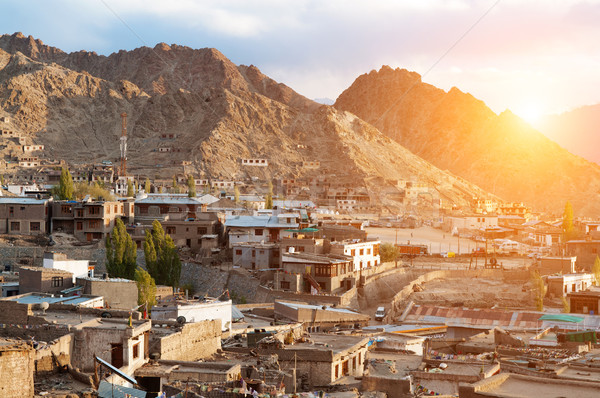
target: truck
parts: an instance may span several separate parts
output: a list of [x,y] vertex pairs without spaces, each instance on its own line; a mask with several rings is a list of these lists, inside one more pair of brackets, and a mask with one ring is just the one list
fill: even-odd
[[383,307],[378,307],[375,313],[375,319],[378,321],[382,321],[385,316],[385,308]]
[[396,246],[400,254],[405,257],[412,257],[419,256],[428,255],[428,247],[425,245],[398,244],[394,246]]

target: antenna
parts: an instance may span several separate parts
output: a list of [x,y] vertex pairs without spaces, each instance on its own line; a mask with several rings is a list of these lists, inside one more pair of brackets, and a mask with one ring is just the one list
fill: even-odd
[[120,174],[122,176],[126,176],[127,146],[127,114],[124,112],[120,115],[122,119],[122,134],[120,138],[120,153],[121,157]]

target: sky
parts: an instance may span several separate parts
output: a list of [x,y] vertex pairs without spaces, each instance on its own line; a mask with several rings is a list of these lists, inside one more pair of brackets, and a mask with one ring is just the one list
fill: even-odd
[[600,103],[600,5],[599,0],[312,0],[15,0],[0,0],[0,26],[5,34],[21,32],[67,52],[85,50],[107,55],[111,53],[164,42],[198,48],[215,47],[236,64],[255,65],[265,74],[310,98],[335,98],[359,76],[383,65],[404,68],[421,74],[423,81],[447,90],[454,86],[484,101],[497,113],[509,109],[533,123],[538,115],[567,111],[583,105]]

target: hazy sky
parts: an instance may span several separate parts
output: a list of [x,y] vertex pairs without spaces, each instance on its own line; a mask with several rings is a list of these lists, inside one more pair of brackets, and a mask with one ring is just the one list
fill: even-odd
[[22,32],[68,52],[86,50],[108,55],[116,51],[164,42],[190,46],[194,48],[215,47],[237,64],[254,64],[266,74],[310,98],[327,97],[334,99],[359,75],[386,65],[413,70],[424,75],[422,80],[447,90],[455,86],[483,100],[497,113],[509,108],[525,117],[540,112],[559,112],[586,104],[600,103],[600,1],[552,0],[359,0],[197,0],[0,0],[2,33]]

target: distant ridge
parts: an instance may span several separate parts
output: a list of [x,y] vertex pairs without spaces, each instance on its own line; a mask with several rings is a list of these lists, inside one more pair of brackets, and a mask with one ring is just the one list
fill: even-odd
[[337,109],[352,112],[416,154],[440,168],[448,170],[508,200],[525,202],[547,212],[561,215],[567,200],[572,201],[577,216],[600,216],[600,170],[599,166],[569,152],[536,130],[509,111],[496,115],[481,101],[453,87],[448,93],[422,81],[417,73],[383,66],[379,71],[372,71],[357,78],[350,87],[341,94],[334,105]]

